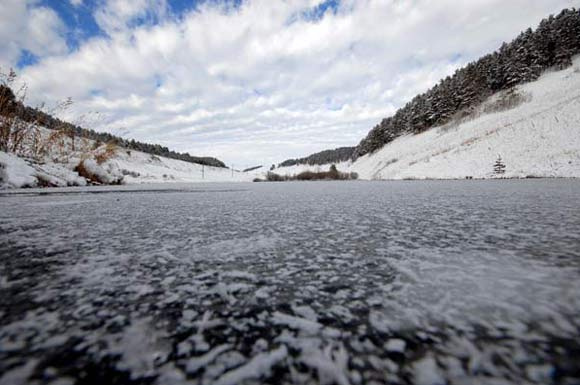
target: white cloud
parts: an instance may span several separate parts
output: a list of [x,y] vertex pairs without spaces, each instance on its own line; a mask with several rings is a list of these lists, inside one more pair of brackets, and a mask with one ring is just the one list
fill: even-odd
[[2,0],[0,4],[0,67],[4,69],[15,65],[23,51],[26,50],[37,56],[45,56],[65,53],[67,49],[66,43],[62,35],[64,25],[58,16],[51,8],[38,6],[37,1],[13,0]]
[[73,96],[78,112],[98,110],[106,116],[102,129],[128,132],[128,136],[200,155],[212,155],[241,166],[276,162],[327,148],[355,144],[378,122],[415,95],[467,62],[498,47],[503,40],[510,40],[522,30],[537,23],[548,14],[579,3],[571,0],[478,0],[469,2],[416,0],[412,1],[344,0],[335,14],[329,11],[317,21],[300,17],[319,1],[291,0],[283,2],[264,0],[248,0],[237,10],[212,1],[180,17],[169,16],[166,2],[146,0],[132,1],[108,1],[94,13],[96,20],[110,37],[88,40],[73,54],[52,53],[37,65],[25,69],[23,76],[31,87],[31,94],[48,101]]
[[127,32],[130,28],[132,22],[138,19],[143,23],[147,24],[149,22],[156,21],[165,17],[167,8],[166,0],[106,0],[94,13],[95,20],[101,29],[105,32],[110,35]]

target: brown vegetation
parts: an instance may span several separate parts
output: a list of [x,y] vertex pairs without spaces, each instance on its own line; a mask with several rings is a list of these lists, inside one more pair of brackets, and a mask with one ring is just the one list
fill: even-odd
[[[22,119],[22,115],[26,115],[24,105],[27,89],[26,85],[16,86],[17,74],[11,69],[8,74],[0,73],[0,151],[12,153],[39,161],[50,153],[54,156],[54,162],[67,162],[69,153],[66,138],[69,138],[74,152],[75,146],[75,133],[70,131],[64,126],[54,126],[49,135],[43,132],[39,126],[44,122],[38,119]],[[50,115],[67,110],[73,102],[68,98],[42,114]],[[40,112],[35,116],[39,118],[43,116]],[[40,111],[45,107],[41,106],[35,110]]]
[[117,145],[113,142],[108,142],[110,143],[107,143],[104,150],[95,155],[95,159],[97,163],[99,165],[114,157],[116,153],[117,149]]

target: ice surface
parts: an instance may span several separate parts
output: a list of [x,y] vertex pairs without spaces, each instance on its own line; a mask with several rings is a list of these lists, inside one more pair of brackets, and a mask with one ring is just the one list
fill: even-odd
[[0,383],[46,383],[80,378],[88,371],[96,383],[210,384],[217,383],[349,383],[549,384],[578,382],[580,291],[580,182],[573,180],[523,180],[519,181],[460,181],[251,184],[187,184],[16,190],[0,192]]

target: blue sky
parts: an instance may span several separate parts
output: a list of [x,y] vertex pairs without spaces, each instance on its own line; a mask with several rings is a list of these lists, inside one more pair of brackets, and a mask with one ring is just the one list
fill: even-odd
[[[84,0],[80,1],[54,0],[41,0],[33,4],[38,7],[44,7],[52,9],[66,26],[65,36],[67,45],[70,51],[76,50],[88,39],[100,37],[107,38],[107,32],[101,29],[93,16],[95,11],[107,3],[103,0]],[[242,0],[225,0],[220,2],[215,0],[167,0],[167,11],[171,18],[178,20],[184,15],[193,12],[199,11],[199,7],[210,3],[227,5],[236,11],[242,4]],[[339,4],[338,0],[326,0],[305,10],[298,15],[294,19],[304,18],[318,21],[328,11],[336,12]],[[142,16],[131,21],[131,27],[138,28],[145,25],[150,26],[158,24],[162,21],[153,14]],[[27,50],[23,50],[17,64],[17,68],[23,68],[29,65],[35,65],[38,61],[38,57]]]
[[29,85],[29,104],[45,102],[49,105],[70,96],[76,102],[62,117],[74,121],[97,111],[101,119],[90,123],[91,128],[145,141],[163,144],[175,150],[216,157],[240,165],[270,164],[329,148],[356,144],[375,124],[412,98],[469,61],[494,50],[505,40],[510,40],[525,28],[537,25],[541,19],[566,7],[580,6],[577,0],[480,0],[471,2],[415,0],[215,0],[195,1],[173,0],[0,0],[0,69],[16,68],[22,80]]

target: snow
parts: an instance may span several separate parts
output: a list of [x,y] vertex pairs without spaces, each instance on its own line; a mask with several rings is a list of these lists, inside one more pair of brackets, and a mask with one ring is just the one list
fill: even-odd
[[260,173],[254,172],[242,172],[225,168],[213,167],[162,157],[152,155],[132,150],[124,150],[122,148],[110,162],[115,165],[125,175],[124,182],[128,184],[143,183],[195,182],[230,182],[251,181]]
[[121,353],[121,360],[117,365],[120,370],[129,370],[133,378],[139,378],[149,376],[154,373],[154,369],[158,360],[164,360],[169,354],[168,348],[162,341],[162,336],[157,333],[154,333],[151,324],[153,320],[145,318],[134,321],[128,326],[119,338],[113,337],[111,342],[112,351]]
[[385,346],[385,350],[389,352],[404,353],[406,345],[405,341],[401,339],[391,339],[386,342]]
[[187,361],[186,368],[186,372],[193,374],[199,370],[206,367],[210,363],[214,361],[217,356],[231,349],[233,346],[225,344],[224,345],[220,345],[214,348],[205,354],[199,357],[192,358]]
[[[493,164],[500,155],[507,169],[503,177],[514,178],[539,177],[580,177],[580,71],[574,70],[580,63],[580,58],[575,58],[575,66],[562,71],[546,72],[538,81],[518,86],[518,91],[530,100],[512,109],[501,112],[482,114],[471,120],[458,125],[450,124],[434,128],[420,134],[399,137],[374,153],[361,157],[354,162],[339,163],[337,167],[339,171],[359,173],[359,178],[370,180],[431,179],[494,178]],[[292,175],[305,170],[326,170],[330,165],[311,166],[300,165],[289,167],[276,168],[273,172],[283,175]],[[495,95],[486,104],[492,103],[499,96]]]
[[0,151],[0,188],[12,188],[31,187],[36,186],[37,182],[35,176],[35,170],[22,159],[14,155],[5,153]]
[[436,361],[432,357],[428,356],[416,362],[413,367],[414,369],[414,383],[417,385],[442,385],[447,384],[445,380],[441,375],[438,368]]
[[87,172],[91,175],[91,179],[100,183],[107,184],[115,184],[119,183],[124,179],[120,171],[114,162],[107,161],[102,164],[98,164],[95,160],[90,158],[81,161],[82,166],[84,167]]
[[248,363],[238,368],[228,372],[218,379],[213,385],[234,385],[239,384],[248,379],[259,379],[260,377],[269,375],[273,366],[287,357],[288,353],[287,347],[283,345],[272,351],[264,353],[261,353],[252,358]]
[[301,361],[306,365],[316,369],[319,382],[322,385],[329,385],[335,383],[338,385],[349,385],[350,383],[348,379],[348,355],[342,344],[336,348],[331,345],[327,345],[324,349],[309,349],[304,352],[301,357]]
[[285,325],[289,327],[294,329],[299,330],[307,334],[316,334],[322,329],[322,325],[320,323],[299,317],[289,315],[278,312],[274,312],[272,319],[274,324]]
[[86,179],[78,175],[78,173],[68,168],[58,164],[52,163],[45,163],[44,165],[35,165],[36,172],[35,174],[36,178],[51,186],[59,187],[72,186],[86,186],[87,182]]
[[22,366],[17,367],[8,371],[0,376],[0,385],[24,385],[28,383],[28,379],[31,375],[37,363],[37,360],[32,359]]

